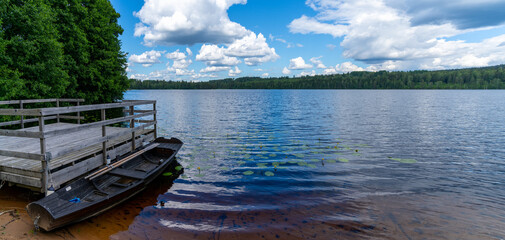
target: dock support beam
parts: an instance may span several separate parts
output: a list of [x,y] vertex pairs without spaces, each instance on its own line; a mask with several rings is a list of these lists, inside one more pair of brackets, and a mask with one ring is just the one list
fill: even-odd
[[153,110],[154,112],[153,119],[155,123],[154,126],[154,139],[157,139],[157,123],[156,125],[157,120],[156,107],[156,103],[157,102],[153,103]]
[[[21,128],[22,130],[24,127],[24,116],[22,115],[20,120]],[[23,102],[22,100],[18,101],[20,102],[19,105],[20,105],[20,109],[23,109]]]
[[[81,122],[80,117],[80,113],[78,110],[77,115],[78,119],[77,120],[77,124],[80,124],[80,120]],[[81,105],[80,104],[79,100],[78,102],[77,100],[77,106]]]
[[[56,107],[59,108],[60,106],[60,101],[58,98],[56,101]],[[61,115],[57,114],[57,123],[61,122],[60,121],[60,116]]]
[[[132,134],[132,142],[131,140],[132,148],[132,152],[135,151],[136,147],[135,140],[135,131],[132,131],[131,136]],[[135,127],[135,123],[133,117],[130,121],[130,128],[134,128]],[[130,106],[130,116],[133,116],[134,114],[134,106]]]
[[[43,156],[44,154],[44,158],[41,163],[42,165],[42,174],[41,185],[41,189],[43,193],[47,194],[48,174],[49,171],[48,166],[48,160],[49,160],[46,154],[46,140],[44,135],[40,139],[40,151]],[[44,117],[42,116],[38,116],[39,122],[39,133],[43,133],[45,128]]]
[[[106,164],[107,164],[107,141],[103,141],[102,144],[102,148],[103,148],[102,152],[103,158],[103,163]],[[101,120],[104,121],[106,120],[106,116],[105,109],[101,109]],[[102,137],[106,137],[106,127],[104,124],[102,127]]]

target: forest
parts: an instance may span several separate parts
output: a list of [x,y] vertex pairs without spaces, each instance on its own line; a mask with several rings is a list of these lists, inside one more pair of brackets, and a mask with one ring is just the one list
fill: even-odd
[[126,54],[121,51],[121,43],[118,37],[124,31],[118,23],[119,15],[108,0],[0,0],[0,100],[32,99],[47,98],[85,98],[86,104],[112,102],[123,98],[123,92],[128,88],[128,79],[126,75]]
[[130,79],[130,89],[505,89],[505,64],[491,67],[474,68],[450,70],[428,71],[406,71],[390,72],[386,71],[370,72],[354,72],[342,74],[295,77],[264,78],[254,77],[231,78],[219,80],[213,80],[206,82],[173,81],[155,80],[146,80],[142,81],[134,79]]

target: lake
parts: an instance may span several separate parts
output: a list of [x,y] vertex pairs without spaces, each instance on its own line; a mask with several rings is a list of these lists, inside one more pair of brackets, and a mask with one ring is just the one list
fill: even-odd
[[373,90],[133,90],[125,93],[125,99],[157,99],[159,136],[176,137],[186,143],[177,158],[184,171],[173,183],[162,178],[142,196],[149,196],[147,205],[139,207],[137,215],[126,230],[113,235],[112,239],[142,238],[159,239],[371,239],[505,239],[505,91]]

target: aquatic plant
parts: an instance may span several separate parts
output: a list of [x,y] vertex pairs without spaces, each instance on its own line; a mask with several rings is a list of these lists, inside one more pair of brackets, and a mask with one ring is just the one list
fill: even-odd
[[171,172],[165,172],[167,173],[163,173],[163,177],[164,176],[168,177],[173,175],[173,173]]
[[254,172],[249,170],[242,173],[245,175],[250,175],[254,174]]
[[345,163],[349,162],[349,160],[345,158],[339,158],[338,160],[341,162]]
[[270,171],[266,171],[264,174],[266,175],[264,176],[274,176],[275,174],[274,173]]
[[266,164],[268,163],[257,163],[257,166],[260,168],[266,168],[267,167]]

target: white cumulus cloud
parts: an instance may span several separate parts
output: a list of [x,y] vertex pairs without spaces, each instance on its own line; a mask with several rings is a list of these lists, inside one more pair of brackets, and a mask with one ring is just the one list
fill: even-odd
[[148,67],[154,64],[162,62],[159,59],[165,51],[160,51],[152,50],[143,53],[139,55],[132,54],[128,59],[130,63],[137,63],[141,64],[145,67]]
[[309,60],[312,62],[315,66],[316,64],[316,68],[323,69],[327,68],[326,67],[322,62],[320,59],[323,57],[321,56],[319,57],[314,57]]
[[139,18],[141,22],[136,25],[134,35],[137,36],[143,36],[145,44],[149,46],[158,45],[190,45],[198,43],[230,43],[247,35],[249,31],[239,24],[230,20],[227,12],[230,6],[237,4],[246,4],[247,0],[187,0],[183,1],[175,0],[146,0],[140,11],[134,13],[135,16]]
[[[343,57],[360,61],[368,64],[375,69],[397,70],[424,69],[440,69],[496,65],[505,62],[505,49],[499,45],[505,40],[505,34],[485,39],[479,42],[469,42],[449,39],[462,34],[482,30],[483,27],[496,26],[502,26],[505,22],[505,14],[490,16],[488,20],[482,6],[468,1],[440,2],[445,14],[435,11],[431,6],[436,5],[433,0],[408,1],[403,0],[307,0],[306,4],[318,13],[314,17],[303,16],[292,21],[289,27],[291,32],[305,34],[328,34],[334,37],[344,37],[340,45],[343,50]],[[495,11],[491,6],[505,6],[501,1],[487,1],[482,3],[491,11]],[[463,14],[451,15],[453,7],[469,14]],[[431,16],[434,22],[425,16]],[[476,13],[471,12],[474,8]]]
[[240,75],[243,72],[236,66],[235,65],[235,69],[230,69],[228,75],[228,76],[233,77]]
[[312,68],[313,66],[309,64],[305,63],[304,59],[301,57],[297,57],[299,58],[294,58],[290,60],[290,63],[288,68],[292,70],[299,70]]
[[287,75],[291,74],[291,72],[288,68],[284,67],[283,71],[282,69],[282,74]]

